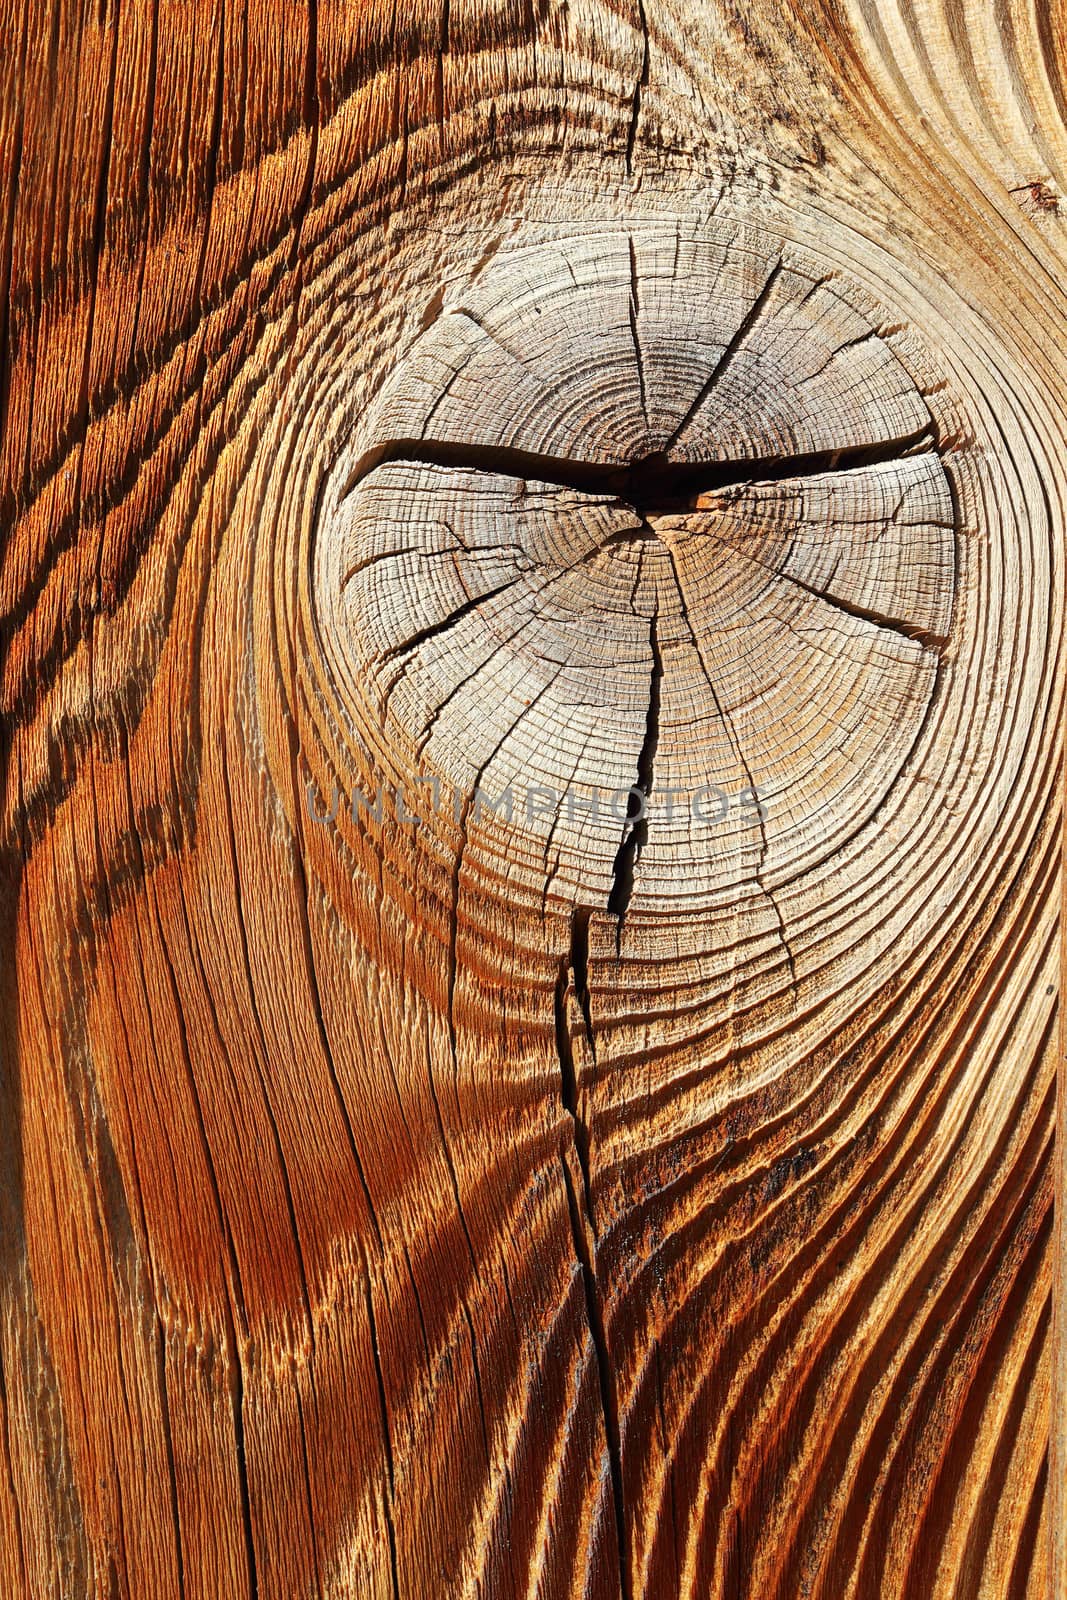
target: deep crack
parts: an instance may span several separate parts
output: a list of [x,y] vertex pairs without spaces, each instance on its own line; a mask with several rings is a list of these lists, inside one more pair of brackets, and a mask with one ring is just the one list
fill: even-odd
[[638,20],[642,35],[643,43],[641,68],[634,87],[625,155],[625,169],[628,177],[633,175],[633,160],[641,111],[643,94],[648,85],[650,73],[650,43],[648,23],[645,9],[644,0],[637,0]]
[[573,993],[581,1009],[591,1055],[595,1056],[588,985],[588,941],[592,908],[576,907],[572,911],[569,949],[562,955],[555,992],[555,1033],[561,1080],[561,1102],[570,1119],[579,1178],[575,1174],[565,1149],[561,1149],[560,1160],[575,1253],[582,1279],[588,1328],[596,1370],[603,1418],[618,1549],[620,1588],[624,1600],[632,1594],[627,1543],[621,1434],[617,1390],[597,1278],[597,1232],[592,1195],[589,1130],[580,1106],[579,1089],[568,1015],[568,996]]
[[629,243],[630,277],[629,312],[630,327],[637,370],[641,409],[646,428],[650,427],[647,399],[646,378],[639,334],[640,303],[639,276],[635,245],[631,236]]
[[591,1188],[588,1129],[579,1111],[577,1078],[567,1015],[567,994],[571,988],[581,1011],[591,1055],[595,1059],[588,980],[588,943],[592,908],[575,907],[572,913],[569,949],[561,959],[555,994],[556,1039],[561,1071],[561,1100],[574,1124],[574,1142],[583,1181],[583,1205],[593,1237],[597,1234]]
[[[622,929],[634,888],[636,862],[648,839],[648,803],[654,783],[654,762],[658,745],[663,663],[657,632],[658,610],[650,620],[650,647],[652,662],[644,738],[638,758],[636,782],[632,788],[627,821],[613,867],[613,886],[609,896],[607,910],[618,918],[616,946],[621,946]],[[643,798],[635,803],[634,794],[639,793]]]
[[851,471],[897,461],[924,448],[936,448],[935,428],[929,423],[909,433],[876,443],[786,455],[716,460],[693,463],[671,461],[663,450],[625,464],[587,461],[499,446],[432,439],[396,438],[370,448],[358,460],[344,490],[347,498],[372,471],[385,464],[429,465],[454,470],[476,471],[527,482],[532,481],[626,503],[643,517],[693,511],[702,496],[759,483]]

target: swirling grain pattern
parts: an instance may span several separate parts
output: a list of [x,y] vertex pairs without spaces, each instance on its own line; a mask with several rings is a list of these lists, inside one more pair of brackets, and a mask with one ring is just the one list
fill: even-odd
[[0,104],[0,410],[3,1014],[0,1568],[2,1593],[60,1600],[474,1600],[1039,1600],[1067,1594],[1067,1463],[1050,1393],[1067,1344],[1053,1326],[1063,615],[1067,86],[1063,6],[968,0],[421,0],[409,5],[56,0],[7,10]]

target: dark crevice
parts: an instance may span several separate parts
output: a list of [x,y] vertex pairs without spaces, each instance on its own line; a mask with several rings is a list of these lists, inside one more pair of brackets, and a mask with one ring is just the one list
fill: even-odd
[[304,1247],[299,1230],[291,1176],[275,1107],[270,1095],[264,1068],[271,1058],[271,1047],[262,1017],[255,984],[237,848],[237,832],[228,767],[224,762],[222,769],[229,860],[232,876],[237,929],[252,1025],[261,1047],[261,1052],[250,1051],[255,1076],[260,1088],[261,1102],[270,1132],[285,1201],[294,1250],[294,1259],[309,1338],[314,1341],[314,1317],[304,1255]]
[[632,789],[624,833],[613,866],[613,886],[609,896],[607,910],[618,918],[617,944],[621,944],[622,929],[629,904],[633,894],[636,863],[648,839],[648,802],[654,782],[654,761],[658,745],[663,663],[657,630],[657,614],[650,621],[650,647],[652,662],[644,738],[638,758],[636,781]]
[[588,971],[589,927],[592,913],[590,908],[575,908],[572,925],[571,962],[575,992],[583,1017],[592,1060],[596,1063],[596,1046],[592,1021]]
[[309,132],[308,152],[303,183],[294,216],[291,266],[299,259],[305,221],[312,205],[315,173],[317,164],[321,122],[318,78],[319,68],[319,33],[318,0],[308,0],[308,27],[304,71],[303,100],[303,121]]
[[555,1024],[557,1048],[561,1073],[561,1100],[574,1125],[574,1143],[582,1176],[584,1209],[594,1239],[597,1233],[592,1195],[588,1129],[579,1110],[577,1077],[571,1040],[567,1006],[568,993],[571,989],[582,1013],[587,1040],[593,1054],[593,1035],[587,977],[589,923],[592,913],[590,908],[575,907],[572,914],[570,947],[561,959],[555,994]]
[[528,624],[525,617],[518,627],[511,631],[471,672],[460,678],[431,711],[424,724],[415,747],[416,758],[421,758],[443,713],[463,691],[511,645]]
[[367,1318],[381,1420],[388,1494],[382,1501],[389,1547],[390,1569],[394,1600],[400,1600],[401,1592],[394,1511],[396,1494],[395,1467],[386,1387],[373,1300],[373,1294],[369,1264],[364,1262],[364,1290]]
[[639,278],[635,245],[631,236],[629,244],[630,280],[629,309],[629,319],[636,364],[639,388],[641,409],[646,428],[650,427],[647,400],[646,378],[639,334],[640,303]]
[[566,1152],[561,1150],[560,1159],[575,1254],[582,1277],[588,1327],[597,1374],[611,1484],[618,1553],[621,1600],[631,1600],[632,1590],[626,1529],[621,1433],[616,1385],[597,1278],[597,1232],[592,1196],[589,1131],[581,1107],[568,1013],[568,998],[572,993],[581,1010],[591,1054],[594,1046],[588,985],[588,941],[592,908],[575,907],[572,914],[569,949],[562,955],[555,993],[555,1032],[561,1079],[561,1102],[572,1123],[574,1150],[580,1175],[580,1187]]
[[645,519],[641,522],[612,533],[602,540],[598,549],[609,549],[620,545],[650,541],[659,541],[659,536],[656,531]]
[[[421,644],[446,632],[482,605],[515,586],[530,576],[530,568],[526,565],[512,577],[477,596],[471,596],[456,609],[441,619],[429,623],[405,640],[390,647],[377,658],[383,665],[401,657],[405,658],[382,691],[381,710],[383,717],[387,711],[393,692],[410,667],[414,653]],[[543,580],[534,593],[538,597],[554,584],[581,566],[594,560],[611,539],[592,545],[574,561]],[[651,528],[624,529],[618,537],[657,537]],[[494,548],[506,549],[507,545]],[[521,626],[512,637],[522,630]]]
[[446,106],[445,83],[445,58],[450,52],[450,0],[443,0],[441,11],[439,36],[435,67],[435,103],[439,150],[442,162],[446,161],[448,153],[446,127],[448,116]]
[[[923,628],[900,617],[890,616],[884,612],[843,598],[838,593],[819,588],[783,566],[773,566],[732,540],[724,540],[731,550],[747,561],[762,568],[813,597],[826,603],[844,614],[895,633],[932,651],[941,652],[948,646],[949,635]],[[614,542],[619,542],[625,537],[636,537],[628,529],[626,534],[613,535]],[[792,543],[785,560],[792,556]]]
[[637,0],[638,23],[642,34],[643,47],[640,71],[633,91],[630,122],[628,130],[625,157],[625,167],[627,176],[632,176],[633,168],[633,160],[641,111],[643,94],[648,85],[650,73],[650,45],[648,24],[644,0]]
[[802,381],[806,385],[826,371],[830,365],[846,352],[873,341],[881,342],[882,336],[877,330],[871,329],[863,333],[847,340],[833,349],[819,365],[810,372],[806,374]]
[[[6,434],[12,371],[14,361],[12,315],[14,246],[26,117],[24,100],[10,120],[15,124],[9,137],[7,173],[6,215],[2,249],[0,253],[0,436]],[[25,66],[31,29],[28,24],[29,9],[27,0],[21,34],[20,55],[15,74],[15,82],[25,82]],[[118,28],[115,32],[115,52],[118,50]]]
[[241,1523],[244,1541],[249,1587],[250,1600],[259,1600],[259,1582],[251,1504],[244,1424],[244,1382],[240,1354],[235,1352],[233,1371],[234,1394],[233,1399],[233,1418],[235,1453],[238,1475]]
[[478,1406],[481,1432],[486,1463],[490,1465],[492,1461],[492,1446],[490,1440],[490,1429],[486,1409],[483,1383],[478,1355],[478,1347],[475,1326],[466,1298],[464,1298],[462,1304],[464,1319],[467,1325],[473,1375]]
[[[300,847],[292,853],[292,867],[296,889],[301,939],[312,1004],[312,1012],[329,1081],[345,1132],[354,1167],[376,1241],[382,1247],[382,1231],[360,1153],[348,1103],[342,1087],[327,1025],[314,949],[311,918],[312,914],[311,891],[304,865],[307,855],[303,821],[298,807]],[[295,729],[290,721],[289,728],[290,754],[295,792],[299,791],[298,752]]]
[[576,1254],[579,1262],[585,1294],[588,1326],[597,1370],[615,1517],[621,1600],[630,1600],[631,1594],[623,1483],[621,1434],[611,1358],[598,1294],[594,1259],[589,1249],[579,1200],[571,1170],[565,1158],[560,1157]]
[[1030,1498],[1020,1530],[1006,1592],[1010,1600],[1026,1600],[1036,1549],[1048,1487],[1049,1451],[1047,1446],[1042,1455],[1040,1468],[1032,1486]]
[[344,490],[347,496],[375,469],[386,464],[430,465],[446,469],[483,472],[527,482],[536,482],[619,501],[633,507],[642,517],[692,512],[701,496],[755,484],[859,469],[889,463],[924,449],[933,449],[937,441],[931,422],[908,434],[875,443],[788,455],[712,460],[695,463],[671,461],[664,450],[625,464],[582,461],[509,447],[430,439],[400,438],[381,443],[361,455]]
[[[78,433],[85,440],[91,419],[91,376],[100,278],[107,246],[108,188],[114,132],[116,85],[120,32],[116,15],[104,115],[101,159],[92,234],[92,269],[78,405]],[[158,47],[158,5],[153,9],[146,92],[148,113],[141,160],[142,193],[147,194],[151,138],[156,102],[155,85]],[[79,525],[85,527],[82,517],[85,452],[84,447],[78,455],[75,471],[73,502],[78,509]],[[101,566],[104,548],[103,528],[97,531],[93,606],[98,609],[101,603]],[[140,310],[139,297],[134,322],[135,329]]]
[[171,1516],[173,1523],[179,1600],[185,1600],[186,1589],[184,1563],[183,1535],[176,1468],[176,1462],[166,1369],[165,1335],[163,1325],[157,1312],[155,1323],[156,1380],[160,1406],[160,1415],[164,1447]]
[[205,158],[204,181],[204,200],[202,210],[202,226],[193,294],[190,303],[197,308],[201,305],[205,269],[210,238],[217,177],[224,108],[226,23],[225,0],[220,0],[215,57],[213,100],[209,135]]

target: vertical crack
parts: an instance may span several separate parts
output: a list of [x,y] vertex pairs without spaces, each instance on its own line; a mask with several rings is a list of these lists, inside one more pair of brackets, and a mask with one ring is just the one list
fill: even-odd
[[641,408],[647,430],[651,431],[650,427],[647,400],[646,380],[640,342],[638,325],[640,314],[639,279],[634,241],[631,235],[629,243],[630,281],[629,308],[629,319],[637,369]]
[[592,1195],[589,1130],[580,1103],[578,1077],[571,1036],[568,1001],[572,995],[581,1010],[586,1036],[594,1062],[595,1050],[588,982],[588,941],[592,908],[575,907],[572,913],[569,948],[561,958],[554,1000],[555,1033],[561,1080],[561,1102],[570,1119],[577,1175],[565,1149],[561,1149],[560,1158],[575,1253],[582,1276],[588,1326],[596,1368],[604,1427],[618,1550],[620,1593],[622,1600],[631,1600],[632,1594],[626,1527],[621,1434],[616,1385],[597,1278],[597,1231]]
[[594,1235],[596,1231],[591,1193],[588,1132],[579,1113],[577,1080],[567,1013],[567,995],[571,988],[582,1014],[586,1037],[594,1063],[596,1056],[588,981],[588,941],[592,908],[576,906],[572,912],[570,947],[561,959],[555,994],[555,1021],[562,1082],[561,1094],[563,1105],[575,1123],[575,1144],[583,1179],[585,1206]]
[[[168,1483],[170,1508],[174,1529],[179,1600],[185,1600],[186,1592],[182,1524],[176,1470],[176,1462],[166,1368],[165,1334],[158,1310],[155,1315],[155,1335],[156,1377]],[[2,1374],[0,1374],[0,1390],[2,1390]]]
[[400,1600],[401,1593],[395,1518],[396,1492],[396,1477],[386,1384],[376,1319],[374,1311],[370,1264],[364,1255],[363,1266],[363,1282],[367,1321],[381,1420],[388,1496],[383,1496],[382,1507],[385,1519],[389,1551],[391,1580],[394,1600]]
[[633,90],[631,117],[628,131],[625,158],[625,167],[627,176],[633,176],[633,159],[644,91],[648,86],[650,71],[650,55],[649,32],[644,0],[637,0],[638,23],[643,37],[643,50],[641,68]]
[[[309,1527],[314,1530],[317,1522],[315,1500],[308,1449],[307,1424],[304,1413],[304,1406],[301,1401],[299,1387],[295,1392],[300,1441],[300,1461]],[[320,1566],[319,1539],[313,1535],[311,1541],[312,1568],[314,1575],[314,1592],[318,1600],[323,1600],[323,1590]]]
[[439,37],[435,65],[435,103],[440,157],[443,162],[447,157],[445,75],[445,58],[450,49],[450,0],[443,0],[441,12]]
[[245,1406],[244,1375],[241,1356],[237,1343],[234,1320],[227,1304],[228,1334],[234,1354],[231,1376],[234,1446],[238,1480],[240,1516],[245,1552],[250,1600],[258,1600],[260,1591],[245,1435]]
[[[663,663],[657,629],[658,609],[650,621],[650,645],[652,663],[644,739],[638,759],[636,781],[632,789],[624,833],[613,866],[613,885],[606,910],[617,917],[617,947],[621,945],[623,924],[633,894],[636,863],[648,837],[648,802],[654,783],[654,761],[658,745]],[[635,791],[643,798],[635,802]]]

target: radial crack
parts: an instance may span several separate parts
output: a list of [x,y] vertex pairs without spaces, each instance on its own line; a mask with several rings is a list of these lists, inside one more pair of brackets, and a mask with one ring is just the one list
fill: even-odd
[[528,626],[528,619],[524,619],[516,628],[496,645],[488,655],[454,685],[435,707],[426,721],[416,746],[416,756],[421,757],[437,725],[442,714],[458,695],[496,659]]
[[[949,641],[949,635],[941,634],[898,617],[891,617],[879,610],[845,599],[841,595],[819,588],[785,568],[772,565],[750,551],[742,549],[734,540],[724,537],[720,530],[715,530],[715,536],[735,554],[751,564],[781,579],[814,598],[822,601],[843,614],[894,633],[933,652],[943,652]],[[791,542],[786,558],[790,559],[794,547]]]
[[[653,789],[655,756],[658,745],[663,664],[657,629],[658,611],[653,614],[650,624],[650,647],[652,662],[644,737],[638,759],[636,781],[631,791],[631,802],[636,790],[642,797],[635,816],[628,817],[613,867],[613,886],[609,896],[607,910],[618,918],[617,944],[621,945],[622,929],[634,888],[636,862],[648,839],[648,801]],[[632,802],[627,812],[634,809]]]
[[638,325],[640,313],[639,279],[635,246],[632,236],[629,241],[630,281],[629,308],[629,320],[637,370],[641,408],[646,428],[650,427],[647,401],[646,381],[643,356],[641,350]]
[[719,381],[746,337],[761,315],[783,267],[783,259],[780,255],[766,277],[765,282],[727,344],[709,376],[701,387],[686,413],[670,436],[664,448],[668,451],[676,445]]
[[576,906],[572,912],[569,949],[562,955],[555,992],[555,1032],[561,1079],[561,1102],[571,1122],[578,1179],[564,1149],[559,1152],[575,1254],[582,1277],[588,1327],[597,1374],[613,1500],[619,1564],[620,1590],[623,1600],[629,1600],[632,1593],[627,1542],[621,1436],[617,1391],[597,1276],[597,1233],[592,1196],[589,1130],[581,1109],[568,1012],[568,997],[573,993],[582,1011],[591,1052],[594,1048],[588,987],[588,941],[592,908]]
[[580,1112],[578,1086],[567,1012],[567,994],[572,990],[581,1011],[591,1055],[595,1061],[594,1038],[591,1019],[591,1006],[588,988],[588,942],[592,908],[575,906],[572,913],[569,948],[561,959],[555,994],[555,1014],[556,1036],[561,1073],[561,1100],[574,1125],[574,1142],[583,1181],[583,1204],[593,1239],[597,1236],[591,1185],[588,1129]]
[[643,50],[640,71],[635,83],[632,99],[631,116],[628,130],[625,157],[625,167],[627,176],[632,176],[633,168],[633,158],[641,112],[643,94],[648,85],[650,73],[650,41],[648,24],[644,0],[637,0],[638,21],[643,41]]
[[523,571],[488,590],[470,598],[442,619],[429,623],[405,640],[391,647],[381,655],[380,660],[384,664],[415,650],[418,646],[448,630],[481,605],[493,599],[515,585],[527,574]]
[[772,909],[777,923],[779,935],[794,990],[797,988],[797,973],[794,955],[788,940],[785,922],[775,896],[762,880],[768,849],[766,824],[751,768],[745,756],[732,721],[716,689],[697,635],[692,623],[684,587],[673,550],[666,546],[679,598],[681,614],[691,638],[704,677],[718,716],[744,775],[750,792],[757,801],[755,809],[760,833],[760,852],[754,881]]
[[812,597],[823,600],[844,614],[893,632],[929,650],[937,652],[943,651],[948,643],[948,635],[938,633],[898,618],[891,618],[878,610],[866,607],[835,594],[819,589],[791,572],[775,572]]

